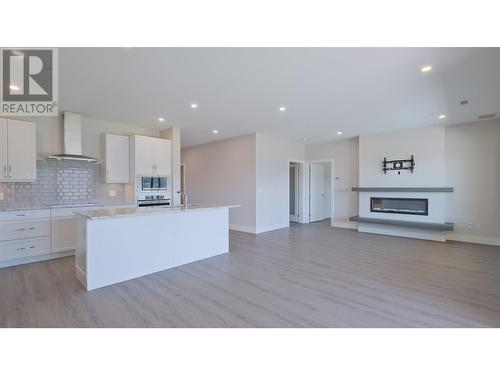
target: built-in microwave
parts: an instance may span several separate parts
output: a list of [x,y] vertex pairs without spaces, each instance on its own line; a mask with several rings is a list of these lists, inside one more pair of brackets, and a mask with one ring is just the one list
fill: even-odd
[[142,192],[143,191],[151,191],[168,190],[168,177],[141,177],[140,184]]

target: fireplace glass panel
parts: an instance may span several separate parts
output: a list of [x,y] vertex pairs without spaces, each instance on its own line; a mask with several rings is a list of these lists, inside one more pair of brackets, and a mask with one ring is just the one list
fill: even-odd
[[371,197],[371,212],[386,213],[400,214],[421,215],[428,215],[428,199],[412,198],[393,198],[375,197]]

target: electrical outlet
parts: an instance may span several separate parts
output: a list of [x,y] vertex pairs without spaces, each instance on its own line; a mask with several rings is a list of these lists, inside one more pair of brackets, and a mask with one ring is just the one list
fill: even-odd
[[0,200],[4,200],[4,193],[2,192],[0,192]]
[[470,222],[466,224],[467,226],[467,228],[472,228],[473,227],[473,223],[471,222]]
[[111,197],[115,197],[116,195],[116,191],[112,190],[109,191],[109,196]]

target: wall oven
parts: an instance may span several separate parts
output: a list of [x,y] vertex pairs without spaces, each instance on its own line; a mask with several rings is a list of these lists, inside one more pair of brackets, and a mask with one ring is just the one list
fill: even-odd
[[140,182],[141,190],[144,191],[160,191],[158,190],[164,191],[168,190],[168,177],[142,177],[140,178]]
[[171,206],[171,198],[169,182],[169,177],[140,176],[137,182],[137,203],[139,207],[152,207]]

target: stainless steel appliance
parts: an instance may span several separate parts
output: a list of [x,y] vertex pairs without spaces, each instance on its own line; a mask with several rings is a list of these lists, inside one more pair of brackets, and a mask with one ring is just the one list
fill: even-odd
[[171,206],[171,197],[169,177],[165,177],[139,176],[137,183],[137,203],[139,207]]
[[168,189],[168,177],[141,177],[140,180],[141,190],[144,191],[167,191]]

